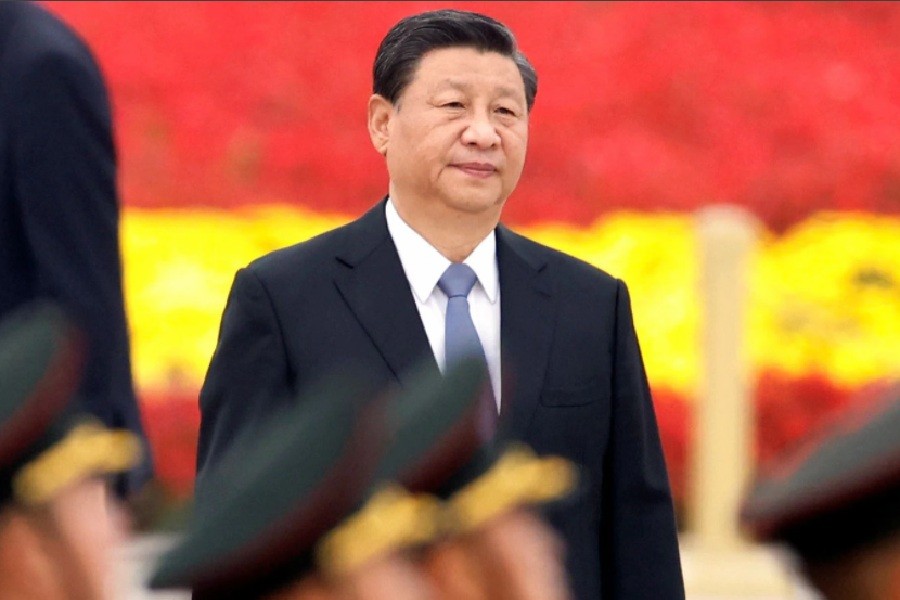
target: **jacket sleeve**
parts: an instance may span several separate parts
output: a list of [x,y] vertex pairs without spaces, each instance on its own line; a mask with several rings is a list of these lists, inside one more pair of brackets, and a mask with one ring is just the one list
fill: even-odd
[[[119,232],[119,209],[116,182],[116,163],[109,103],[100,71],[87,49],[73,37],[59,37],[59,44],[23,52],[8,82],[11,98],[11,161],[15,173],[13,194],[23,225],[25,240],[35,271],[36,294],[58,301],[85,330],[89,342],[88,360],[78,398],[85,408],[111,427],[127,427],[143,437],[143,429],[133,386],[128,329],[123,293]],[[128,477],[116,483],[121,495],[134,490],[150,476],[152,469],[147,442],[144,463]]]
[[609,563],[604,570],[604,598],[627,600],[680,600],[685,598],[672,500],[649,387],[635,330],[627,287],[619,280],[617,294],[610,438],[607,456],[604,489],[604,529],[601,533],[605,559]]
[[204,487],[205,478],[220,462],[237,437],[249,435],[292,396],[292,378],[290,374],[281,329],[267,291],[258,276],[248,267],[237,271],[222,318],[217,345],[210,363],[200,394],[201,419],[197,458],[196,498],[199,503],[208,491]]

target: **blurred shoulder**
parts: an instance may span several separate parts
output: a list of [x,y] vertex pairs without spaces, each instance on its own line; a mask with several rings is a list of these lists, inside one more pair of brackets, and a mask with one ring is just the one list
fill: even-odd
[[32,103],[39,106],[52,105],[58,98],[81,99],[106,102],[105,84],[100,67],[85,41],[69,26],[44,8],[29,2],[11,2],[0,2],[0,70],[4,82],[3,95],[12,107],[17,107],[25,111]]
[[0,21],[4,21],[4,38],[3,42],[4,54],[26,64],[59,64],[73,63],[96,69],[96,61],[86,42],[74,29],[48,10],[32,2],[1,2],[0,7]]

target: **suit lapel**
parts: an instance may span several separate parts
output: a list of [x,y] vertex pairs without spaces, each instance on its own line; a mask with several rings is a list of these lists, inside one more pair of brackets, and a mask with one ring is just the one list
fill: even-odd
[[384,211],[384,202],[380,202],[362,217],[349,226],[352,230],[351,241],[336,257],[345,267],[335,280],[338,289],[350,309],[383,357],[391,371],[402,385],[408,384],[407,379],[413,370],[424,361],[429,361],[436,372],[438,368],[413,299],[408,280],[402,268],[396,248],[388,233]]
[[537,406],[546,371],[552,337],[553,317],[552,288],[545,258],[536,252],[533,244],[502,226],[497,228],[497,253],[501,295],[501,352],[503,363],[503,384],[501,410],[501,425],[515,437],[524,436]]
[[[405,386],[411,373],[422,361],[428,361],[436,373],[438,368],[413,299],[412,292],[387,228],[382,201],[359,219],[348,226],[353,230],[350,243],[337,254],[337,258],[345,267],[335,280],[340,293],[400,383]],[[545,257],[535,251],[533,244],[502,226],[497,228],[497,255],[501,294],[501,349],[503,376],[501,422],[513,435],[523,436],[537,406],[546,371],[552,337],[553,315],[552,288]]]

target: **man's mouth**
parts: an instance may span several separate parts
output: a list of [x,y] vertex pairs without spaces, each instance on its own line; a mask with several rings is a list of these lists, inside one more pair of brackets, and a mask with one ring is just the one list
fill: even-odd
[[495,166],[489,163],[473,162],[467,162],[465,163],[456,163],[452,165],[454,167],[473,177],[484,178],[492,176],[497,170]]

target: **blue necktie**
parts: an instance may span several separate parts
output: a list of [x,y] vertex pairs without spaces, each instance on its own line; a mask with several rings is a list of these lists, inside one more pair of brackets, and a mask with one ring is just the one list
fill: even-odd
[[[469,266],[462,263],[452,263],[441,276],[437,285],[448,297],[445,327],[445,356],[447,368],[467,357],[480,358],[484,363],[485,370],[489,373],[485,353],[470,313],[470,309],[467,297],[477,278],[475,273]],[[497,413],[496,404],[491,392],[490,406],[485,408],[487,425],[492,428],[496,425]]]
[[467,296],[473,287],[476,280],[476,274],[470,267],[462,263],[452,263],[442,275],[438,281],[438,285],[448,298],[446,317],[445,342],[445,352],[446,364],[448,368],[463,358],[472,357],[479,357],[486,361],[484,351],[471,317]]

